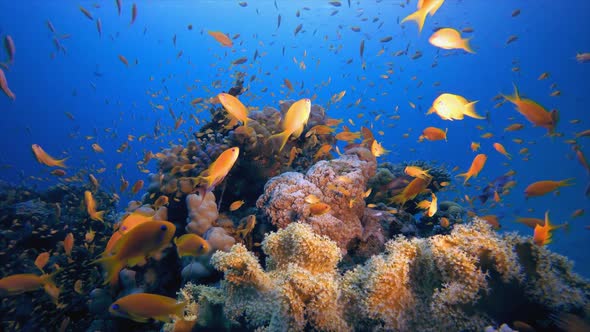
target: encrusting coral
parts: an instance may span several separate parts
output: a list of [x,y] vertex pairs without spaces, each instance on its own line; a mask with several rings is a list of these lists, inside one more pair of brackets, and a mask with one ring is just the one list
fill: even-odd
[[[387,242],[385,251],[341,275],[336,267],[342,256],[335,242],[314,232],[308,224],[296,222],[274,233],[268,234],[262,244],[267,268],[263,269],[256,257],[241,244],[234,245],[229,252],[218,251],[212,258],[212,265],[226,275],[220,287],[225,315],[236,324],[268,331],[300,331],[308,329],[331,331],[359,330],[436,331],[482,330],[486,326],[499,322],[520,320],[530,322],[555,314],[573,312],[580,314],[590,301],[590,283],[571,272],[571,266],[565,258],[533,244],[531,240],[512,234],[498,235],[485,221],[475,218],[470,224],[456,224],[450,234],[410,239],[400,236]],[[518,310],[497,310],[510,307],[515,303],[526,306]],[[556,327],[549,320],[547,328]]]
[[[257,201],[257,205],[270,220],[272,224],[280,228],[284,228],[292,222],[299,221],[309,224],[318,234],[325,235],[336,242],[344,252],[352,240],[362,235],[361,219],[365,211],[365,203],[363,197],[368,179],[375,173],[376,163],[374,156],[367,149],[361,148],[355,148],[347,151],[347,153],[339,158],[328,161],[320,161],[310,168],[305,175],[294,172],[284,173],[270,180],[265,186],[264,192]],[[310,204],[305,202],[308,195],[314,195],[329,206],[330,210],[326,213],[317,215],[310,210]]]

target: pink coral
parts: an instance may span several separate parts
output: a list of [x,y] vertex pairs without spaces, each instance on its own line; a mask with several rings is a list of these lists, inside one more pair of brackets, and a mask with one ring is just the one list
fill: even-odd
[[[376,162],[374,157],[366,157],[371,154],[365,149],[358,149],[340,158],[329,161],[321,161],[312,166],[305,175],[293,172],[284,173],[272,179],[266,184],[264,194],[259,197],[257,204],[277,227],[282,228],[295,221],[300,221],[310,224],[314,230],[319,234],[325,235],[337,242],[340,248],[345,251],[351,240],[360,237],[362,233],[361,219],[364,213],[364,201],[363,196],[368,178],[374,174]],[[314,195],[332,208],[329,212],[318,216],[311,213],[305,199],[309,195]]]

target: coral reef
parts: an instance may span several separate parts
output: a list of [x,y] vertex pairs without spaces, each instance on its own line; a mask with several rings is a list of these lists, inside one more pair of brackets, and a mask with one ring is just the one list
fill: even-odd
[[[484,220],[476,219],[471,223],[455,225],[450,234],[410,239],[400,236],[387,242],[385,252],[341,275],[336,267],[342,256],[336,243],[324,236],[317,235],[309,225],[297,222],[267,236],[262,245],[267,258],[265,270],[256,257],[239,243],[228,252],[217,252],[211,260],[215,268],[223,272],[225,276],[220,288],[202,288],[215,293],[223,307],[223,313],[235,324],[272,331],[283,330],[301,331],[310,328],[317,330],[397,330],[401,331],[480,330],[497,322],[521,320],[539,325],[544,330],[556,328],[555,323],[542,318],[550,315],[571,312],[581,314],[590,301],[590,283],[571,272],[571,266],[564,257],[549,252],[546,248],[533,245],[531,240],[513,234],[499,235]],[[194,285],[182,292],[194,292]],[[512,310],[516,304],[520,310]]]

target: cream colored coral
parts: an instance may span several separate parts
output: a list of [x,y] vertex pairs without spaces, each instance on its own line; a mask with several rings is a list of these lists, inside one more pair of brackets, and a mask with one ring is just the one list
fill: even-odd
[[[328,331],[367,330],[378,331],[442,331],[480,330],[494,322],[485,310],[477,306],[494,299],[488,287],[502,287],[504,282],[521,288],[529,300],[556,310],[579,310],[588,304],[590,297],[590,283],[571,272],[571,264],[566,259],[513,234],[499,235],[484,221],[477,219],[472,223],[454,226],[450,234],[410,240],[400,236],[386,243],[385,253],[374,256],[365,263],[341,275],[336,268],[341,256],[336,243],[313,232],[309,224],[293,223],[283,229],[266,236],[262,248],[267,257],[267,271],[260,266],[257,258],[241,244],[234,245],[229,253],[219,252],[213,255],[212,264],[226,275],[220,289],[225,296],[224,311],[227,317],[235,321],[246,321],[248,329],[270,331],[301,331],[309,328]],[[478,302],[484,296],[486,301]]]
[[380,322],[384,330],[408,330],[409,323],[414,315],[414,309],[416,305],[416,297],[412,291],[412,281],[410,273],[411,268],[419,251],[418,240],[408,241],[401,237],[394,241],[387,242],[387,250],[389,254],[385,256],[374,256],[365,265],[345,274],[342,281],[344,302],[348,305],[348,312],[351,318],[366,317]]
[[267,255],[268,272],[264,272],[255,257],[241,244],[234,245],[228,253],[218,252],[212,256],[211,262],[215,268],[225,273],[225,279],[222,285],[227,296],[225,310],[226,314],[233,320],[245,315],[253,328],[265,326],[271,331],[302,331],[309,325],[328,331],[347,331],[349,327],[342,315],[342,305],[338,302],[339,296],[338,275],[336,266],[341,256],[337,245],[326,237],[315,234],[309,225],[294,223],[285,228],[267,236],[263,243],[263,249]]
[[208,192],[203,199],[200,195],[193,194],[187,195],[186,199],[188,211],[188,224],[186,227],[186,231],[201,236],[209,229],[218,217],[218,212],[214,194],[212,192]]
[[301,268],[309,271],[313,273],[334,272],[337,264],[341,260],[341,255],[337,245],[327,237],[318,235],[313,232],[308,225],[300,223],[294,223],[287,228],[267,235],[262,244],[264,252],[269,256],[267,260],[267,270],[285,269],[290,264],[296,264]]

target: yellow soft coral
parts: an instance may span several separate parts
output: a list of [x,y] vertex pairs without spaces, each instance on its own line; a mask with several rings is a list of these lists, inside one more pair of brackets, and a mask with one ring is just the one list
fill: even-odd
[[348,313],[353,320],[364,316],[382,323],[385,330],[407,330],[410,319],[413,315],[416,299],[412,291],[412,281],[410,273],[411,268],[419,251],[418,242],[406,240],[400,237],[395,241],[387,242],[387,249],[390,254],[386,256],[374,256],[363,266],[345,274],[342,283],[344,300],[348,305]]
[[298,223],[293,223],[284,229],[268,235],[263,243],[263,249],[267,255],[268,272],[263,271],[256,258],[241,244],[234,245],[228,253],[218,252],[210,259],[213,266],[226,274],[222,286],[228,297],[225,306],[225,311],[229,318],[236,320],[244,315],[253,327],[266,327],[271,331],[284,330],[302,331],[309,325],[325,331],[345,331],[350,329],[342,313],[342,306],[339,302],[339,287],[336,266],[341,257],[339,247],[328,238],[314,233],[309,225]]

